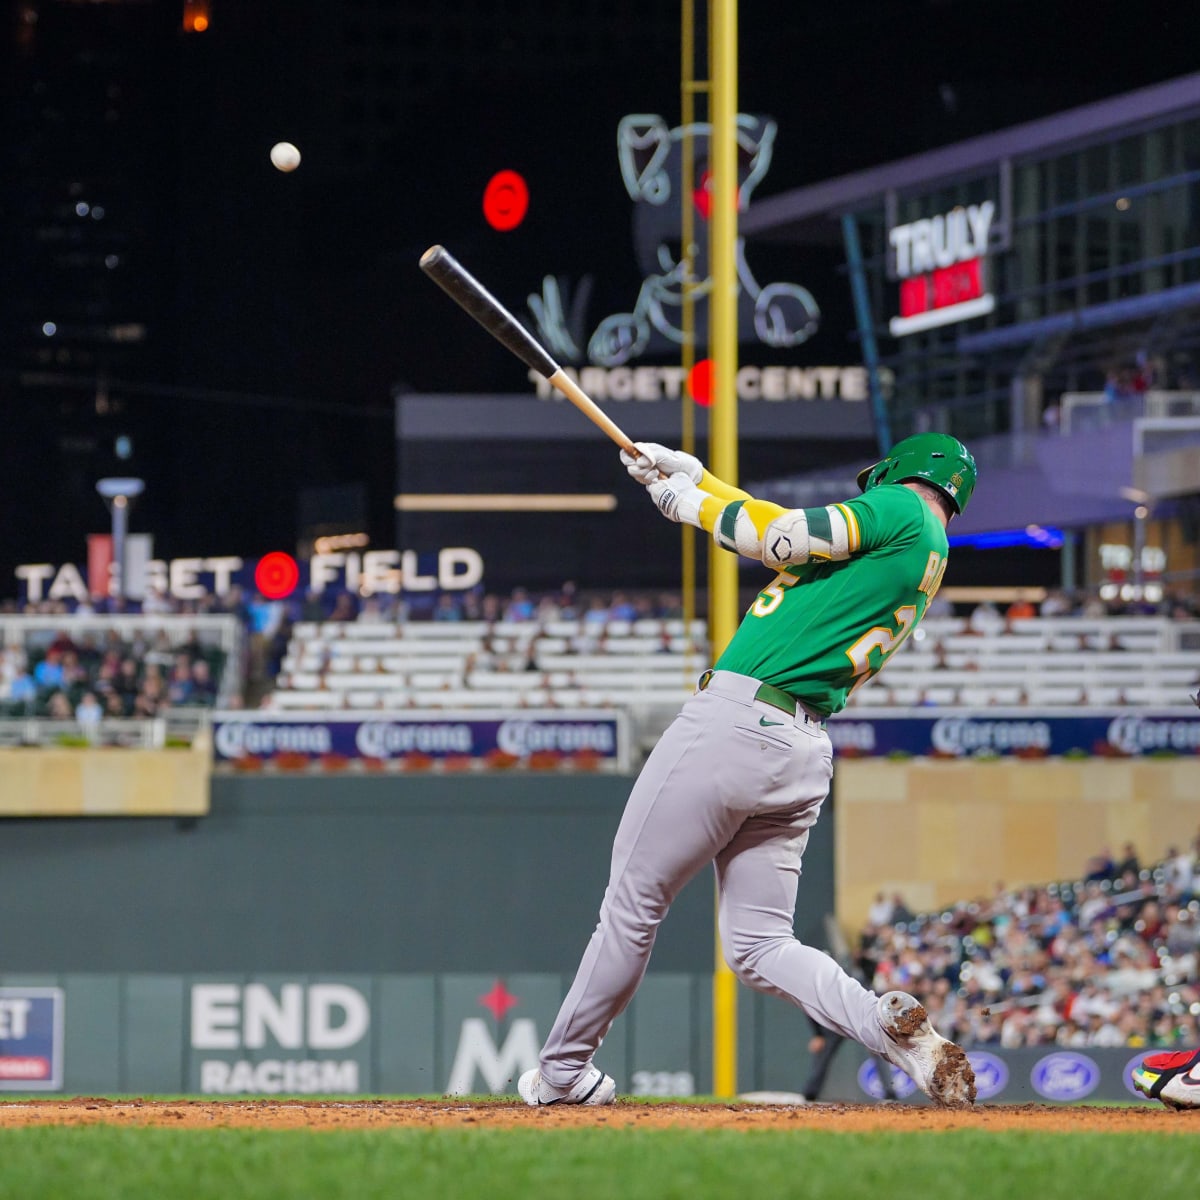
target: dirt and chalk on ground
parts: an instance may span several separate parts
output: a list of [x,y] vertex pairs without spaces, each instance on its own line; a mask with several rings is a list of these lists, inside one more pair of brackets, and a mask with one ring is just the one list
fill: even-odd
[[0,1102],[0,1127],[100,1124],[186,1128],[256,1127],[313,1129],[453,1128],[463,1126],[548,1129],[586,1127],[617,1128],[717,1128],[864,1132],[881,1130],[924,1132],[954,1130],[1133,1133],[1158,1132],[1200,1133],[1200,1109],[1177,1114],[1159,1106],[1129,1107],[1030,1105],[980,1105],[968,1110],[942,1110],[920,1105],[813,1104],[809,1105],[644,1103],[630,1100],[596,1108],[554,1106],[535,1110],[511,1098],[366,1101],[253,1100],[241,1101],[118,1099],[83,1097]]

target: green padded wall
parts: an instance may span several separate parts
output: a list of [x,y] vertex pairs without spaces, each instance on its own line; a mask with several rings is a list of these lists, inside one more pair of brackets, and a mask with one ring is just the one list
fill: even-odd
[[[518,773],[457,777],[215,776],[210,815],[189,821],[160,818],[10,819],[0,826],[0,869],[7,909],[0,958],[12,972],[179,973],[572,973],[595,922],[607,874],[610,845],[632,778],[619,776]],[[651,966],[655,972],[707,972],[713,963],[713,875],[705,871],[686,887],[662,927]],[[826,812],[814,832],[804,864],[797,932],[819,944],[822,915],[832,909],[832,813]]]

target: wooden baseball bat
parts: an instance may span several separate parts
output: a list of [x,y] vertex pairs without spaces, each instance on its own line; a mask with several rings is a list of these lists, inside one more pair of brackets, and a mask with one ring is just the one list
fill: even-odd
[[635,457],[638,452],[632,441],[564,371],[541,345],[492,294],[441,245],[433,245],[422,254],[419,263],[422,270],[507,349],[540,374],[619,446]]

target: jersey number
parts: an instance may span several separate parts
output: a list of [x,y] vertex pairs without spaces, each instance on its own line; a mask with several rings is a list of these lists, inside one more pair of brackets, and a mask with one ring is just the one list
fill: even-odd
[[[906,605],[895,610],[894,614],[898,627],[894,630],[881,626],[873,627],[853,643],[845,652],[853,667],[856,678],[851,692],[880,670],[889,656],[893,653],[908,635],[913,627],[917,614],[916,605]],[[880,653],[877,665],[872,665],[871,654],[878,649]]]
[[[881,626],[873,627],[851,645],[845,652],[854,669],[855,681],[850,690],[855,690],[880,670],[888,658],[899,646],[913,629],[918,613],[915,605],[906,605],[895,610],[896,630]],[[917,590],[931,600],[941,584],[948,560],[935,552],[930,552],[922,579]],[[872,666],[871,653],[876,650],[880,651],[877,664]]]
[[[854,642],[845,652],[853,667],[855,679],[851,692],[881,670],[885,662],[911,632],[917,617],[916,605],[903,605],[893,613],[898,628],[893,629],[882,626],[873,627]],[[754,616],[765,617],[775,611],[783,601],[786,589],[798,583],[796,576],[782,571],[758,596],[749,610]],[[924,574],[917,590],[930,599],[936,594],[945,572],[947,560],[935,552],[930,552]],[[873,651],[879,651],[878,662],[872,666],[871,656]]]
[[918,586],[918,590],[926,595],[928,600],[932,600],[941,584],[946,568],[948,560],[935,552],[931,551],[928,558],[924,574],[921,582]]
[[797,577],[787,572],[781,572],[770,585],[762,590],[752,605],[750,611],[755,617],[764,617],[769,615],[777,609],[784,599],[785,590],[797,583]]

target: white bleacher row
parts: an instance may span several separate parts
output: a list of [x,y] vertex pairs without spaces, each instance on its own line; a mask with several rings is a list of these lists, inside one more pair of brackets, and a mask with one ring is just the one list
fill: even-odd
[[[710,663],[703,621],[649,620],[596,625],[575,621],[536,623],[298,623],[269,705],[279,709],[378,708],[627,707],[658,712],[675,706],[694,689],[696,678]],[[1200,645],[1200,627],[1149,617],[1088,618],[1058,617],[1025,619],[1001,633],[972,634],[965,618],[930,618],[892,657],[884,674],[853,693],[850,706],[1048,706],[1181,705],[1200,682],[1200,650],[1179,650],[1182,630],[1191,630],[1193,644]]]
[[970,632],[966,618],[931,618],[894,654],[883,674],[852,694],[851,707],[915,707],[924,705],[978,707],[1015,705],[1041,707],[1174,706],[1187,703],[1187,697],[1200,683],[1200,651],[1179,649],[1183,629],[1197,630],[1166,618],[1133,616],[1100,618],[1074,617],[1036,618],[1014,622],[1005,632],[985,635]]
[[647,618],[633,621],[607,621],[602,623],[576,620],[557,620],[540,623],[525,621],[416,621],[399,625],[388,622],[341,622],[297,623],[293,628],[293,635],[302,640],[322,638],[332,641],[351,640],[392,639],[402,636],[405,641],[458,641],[475,637],[508,638],[525,644],[541,636],[574,638],[594,627],[601,628],[607,637],[679,635],[707,636],[704,620],[693,619],[690,630],[684,620],[673,618]]
[[462,688],[390,693],[373,690],[351,690],[335,694],[326,689],[311,691],[280,690],[271,695],[271,708],[279,710],[314,710],[345,709],[394,711],[409,708],[415,709],[454,710],[468,709],[489,710],[562,708],[591,709],[627,708],[654,715],[667,710],[674,712],[695,689],[695,676],[684,686],[659,690],[603,689],[530,689],[515,696]]
[[704,621],[653,619],[628,622],[553,621],[542,625],[526,622],[436,622],[396,624],[364,623],[297,623],[268,706],[279,709],[527,708],[550,707],[595,708],[624,707],[651,713],[674,708],[694,689],[697,677],[709,664]]
[[[1135,616],[1100,617],[1071,616],[1037,617],[1015,621],[1002,633],[988,637],[989,649],[1001,644],[1009,645],[1015,653],[1018,640],[1027,650],[1030,645],[1058,642],[1061,649],[1077,643],[1080,637],[1106,640],[1115,636],[1125,645],[1149,650],[1174,648],[1183,625],[1167,617]],[[951,616],[927,616],[919,627],[926,635],[925,639],[909,641],[909,649],[914,652],[931,652],[936,644],[957,637],[965,639],[961,644],[979,643],[981,635],[971,631],[970,618]]]
[[[459,646],[442,642],[421,642],[408,646],[394,639],[339,643],[309,642],[301,649],[284,657],[280,668],[287,673],[323,671],[393,672],[402,673],[412,670],[454,672],[478,655],[487,655],[491,661],[501,661],[513,670],[523,668],[528,661],[530,644],[518,651],[504,650],[497,652],[474,640],[466,640]],[[693,650],[696,643],[685,637],[669,638],[665,645],[660,640],[630,637],[621,639],[612,649],[623,656],[664,653],[684,654]],[[576,661],[579,656],[571,652],[567,639],[545,639],[538,640],[536,661],[544,669],[554,669],[548,663],[552,661]]]
[[1046,688],[985,685],[968,687],[933,685],[926,687],[890,686],[880,681],[874,681],[852,695],[848,709],[890,706],[901,708],[915,708],[929,705],[970,709],[992,707],[1031,707],[1040,709],[1084,707],[1107,708],[1132,706],[1162,708],[1178,706],[1186,701],[1183,692],[1156,685],[1119,688],[1114,687]]

